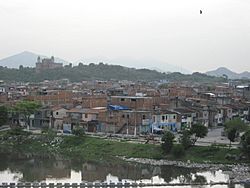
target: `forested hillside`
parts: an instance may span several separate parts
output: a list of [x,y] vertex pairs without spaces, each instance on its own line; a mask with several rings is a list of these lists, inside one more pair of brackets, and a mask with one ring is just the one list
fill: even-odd
[[11,69],[4,67],[0,67],[0,79],[6,81],[14,81],[35,82],[39,82],[45,80],[56,80],[60,79],[67,78],[71,81],[94,80],[92,79],[103,80],[109,80],[113,79],[118,80],[142,80],[149,81],[158,80],[181,81],[188,81],[207,82],[224,81],[224,78],[214,77],[199,73],[194,73],[190,75],[186,75],[179,73],[171,73],[167,74],[158,72],[154,70],[144,69],[139,69],[129,68],[117,65],[110,65],[101,63],[97,64],[92,64],[86,65],[79,63],[78,66],[67,65],[62,68],[55,69],[51,70],[47,70],[40,73],[36,73],[35,68],[22,67],[21,65],[19,69]]

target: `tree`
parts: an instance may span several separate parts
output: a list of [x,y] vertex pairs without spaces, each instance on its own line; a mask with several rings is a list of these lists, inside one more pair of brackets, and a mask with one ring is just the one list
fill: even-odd
[[227,137],[230,141],[229,149],[231,146],[231,142],[234,142],[235,140],[235,139],[239,133],[244,131],[244,129],[245,131],[247,127],[246,125],[240,118],[236,118],[236,119],[231,120],[225,123],[225,132],[227,133]]
[[171,150],[173,146],[173,142],[175,137],[170,131],[166,131],[165,133],[164,131],[164,134],[161,140],[163,141],[162,145],[161,145],[163,150],[165,151],[163,152],[169,153]]
[[8,112],[6,107],[4,106],[0,106],[0,126],[4,125],[4,123],[5,125],[8,119]]
[[179,139],[179,143],[183,145],[182,146],[185,148],[183,149],[187,149],[192,146],[191,133],[189,130],[183,130],[180,135]]
[[230,147],[231,149],[231,142],[234,142],[236,137],[237,137],[236,133],[237,135],[237,129],[236,128],[232,128],[228,130],[227,131],[227,137],[230,141],[229,149]]
[[14,108],[16,112],[20,114],[24,119],[25,122],[29,129],[30,123],[30,115],[34,113],[36,111],[42,106],[36,102],[32,101],[21,101],[19,102],[15,105],[15,108]]
[[247,131],[242,135],[241,140],[242,151],[248,156],[249,159],[250,157],[250,130]]
[[225,124],[225,129],[226,131],[233,128],[236,128],[237,131],[241,132],[245,130],[246,130],[247,127],[245,123],[239,118],[234,118],[236,119],[233,119],[229,121],[228,120]]
[[83,67],[84,66],[82,62],[79,62],[78,65],[78,67]]
[[193,143],[191,144],[195,145],[196,141],[200,138],[204,138],[207,134],[208,132],[208,128],[201,124],[196,124],[192,125],[192,126],[190,130],[191,133],[194,137],[192,140]]

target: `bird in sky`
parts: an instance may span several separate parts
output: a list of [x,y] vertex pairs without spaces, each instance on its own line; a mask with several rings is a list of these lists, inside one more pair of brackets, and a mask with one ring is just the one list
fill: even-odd
[[202,14],[202,10],[200,10],[200,14]]

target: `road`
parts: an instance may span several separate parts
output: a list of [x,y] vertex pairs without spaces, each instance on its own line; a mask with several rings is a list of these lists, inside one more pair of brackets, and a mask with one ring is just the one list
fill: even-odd
[[[197,143],[195,144],[198,145],[207,146],[213,144],[219,144],[228,145],[230,142],[228,138],[224,136],[221,136],[221,134],[223,130],[223,128],[219,128],[221,127],[217,128],[209,129],[207,136],[204,138],[198,139]],[[232,147],[238,147],[239,143],[239,141],[237,141],[232,143]]]

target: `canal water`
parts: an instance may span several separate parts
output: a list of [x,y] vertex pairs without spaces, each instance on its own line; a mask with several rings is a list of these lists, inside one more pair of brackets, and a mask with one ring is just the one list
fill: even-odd
[[[19,182],[35,182],[58,183],[70,183],[93,182],[126,182],[160,183],[208,183],[212,181],[215,182],[227,182],[229,179],[229,175],[221,170],[210,171],[208,170],[194,169],[171,166],[157,166],[134,163],[122,162],[88,162],[76,160],[67,160],[58,158],[42,159],[38,157],[26,156],[21,156],[24,154],[10,153],[0,153],[0,184],[4,183]],[[222,187],[231,187],[226,185],[214,185],[213,188]],[[235,185],[234,187],[239,188],[244,187],[243,185]],[[182,186],[173,186],[177,188]],[[184,186],[187,187],[195,187],[193,186]],[[204,187],[212,187],[210,186],[201,186]]]

